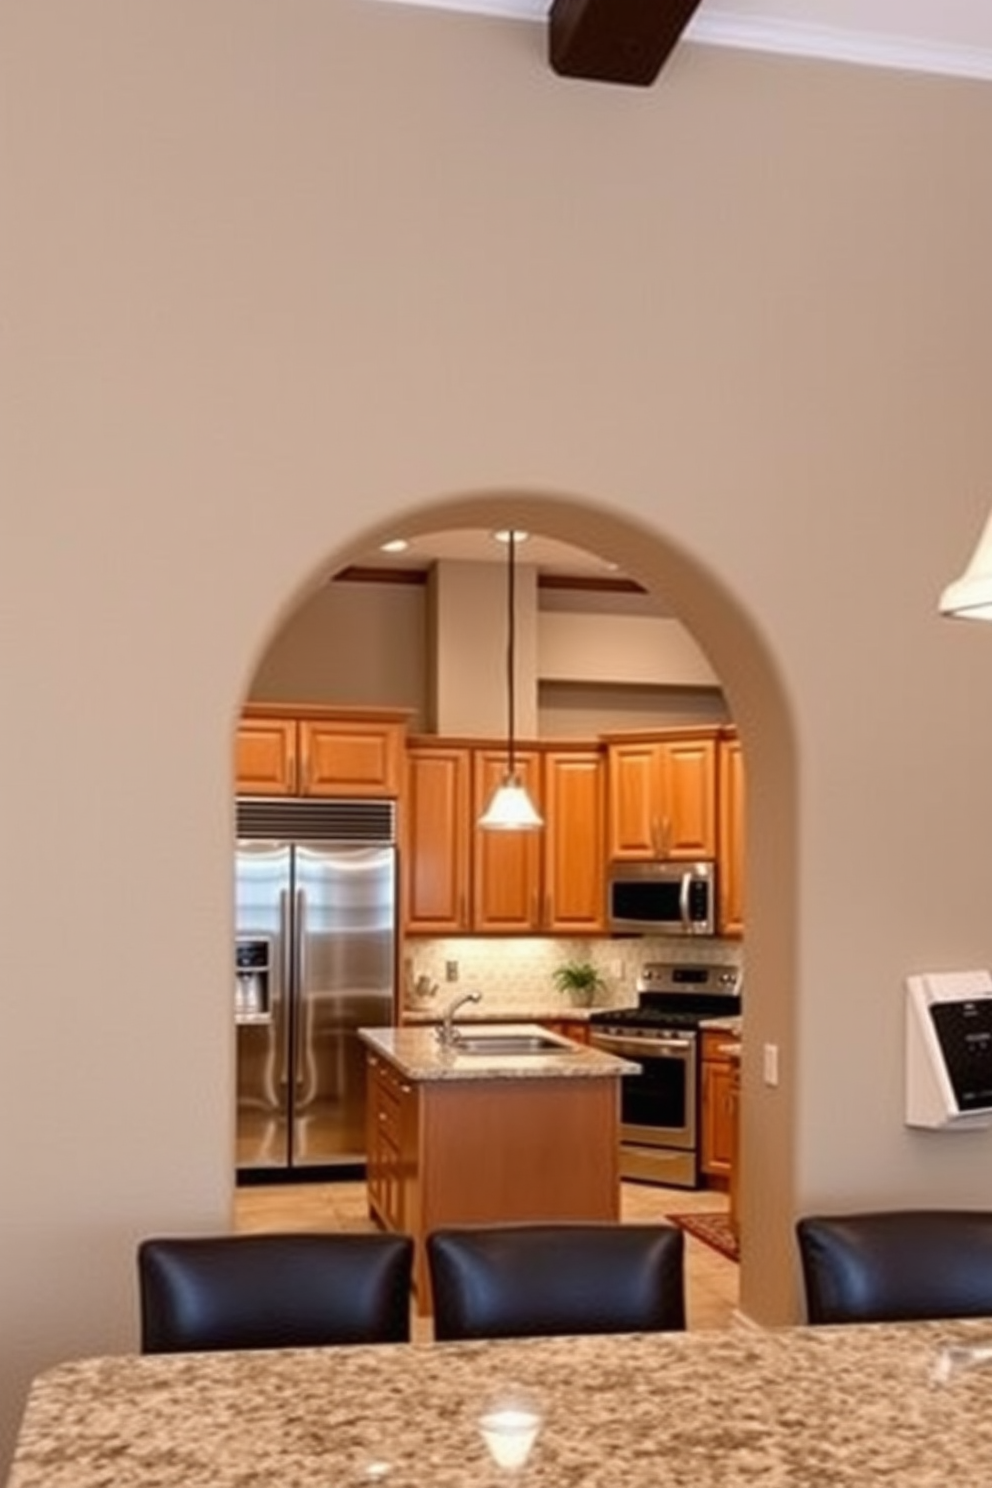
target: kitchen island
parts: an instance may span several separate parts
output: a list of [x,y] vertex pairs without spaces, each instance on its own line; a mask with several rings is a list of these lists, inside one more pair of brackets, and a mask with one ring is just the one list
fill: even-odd
[[471,1343],[411,1344],[89,1359],[60,1365],[34,1381],[7,1488],[239,1488],[263,1484],[308,1488],[387,1482],[393,1488],[485,1488],[512,1481],[512,1471],[496,1465],[518,1445],[507,1417],[481,1425],[491,1408],[523,1397],[534,1411],[533,1441],[519,1481],[536,1488],[820,1488],[948,1488],[980,1488],[992,1481],[992,1367],[947,1351],[990,1344],[992,1320],[970,1322],[732,1330]]
[[[467,1051],[463,1044],[442,1045],[433,1027],[365,1028],[359,1033],[367,1047],[368,1083],[367,1169],[370,1213],[382,1227],[411,1234],[417,1243],[414,1273],[419,1311],[431,1311],[424,1241],[430,1230],[451,1224],[620,1219],[619,1135],[621,1078],[637,1065],[548,1033],[536,1024],[488,1025],[495,1034],[543,1044],[535,1053]],[[471,1032],[475,1038],[486,1025],[473,1024]]]

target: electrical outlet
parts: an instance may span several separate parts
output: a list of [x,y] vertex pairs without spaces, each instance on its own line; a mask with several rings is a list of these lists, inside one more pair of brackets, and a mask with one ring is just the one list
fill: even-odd
[[763,1078],[765,1085],[774,1087],[779,1085],[779,1049],[777,1044],[767,1042],[763,1047]]
[[445,964],[445,978],[448,983],[453,983],[458,981],[459,977],[459,965],[457,960],[447,960]]

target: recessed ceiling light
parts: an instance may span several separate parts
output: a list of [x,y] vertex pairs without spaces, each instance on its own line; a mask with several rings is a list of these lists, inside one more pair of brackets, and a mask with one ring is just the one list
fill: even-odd
[[400,553],[406,551],[409,546],[408,540],[399,538],[384,542],[380,546],[380,551],[387,553]]
[[505,544],[509,544],[512,538],[514,545],[519,545],[528,539],[529,533],[520,529],[504,529],[496,531],[492,534],[494,539],[499,542]]

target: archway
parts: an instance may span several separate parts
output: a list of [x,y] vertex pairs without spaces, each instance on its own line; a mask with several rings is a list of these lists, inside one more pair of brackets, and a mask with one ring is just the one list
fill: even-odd
[[721,681],[742,741],[748,769],[746,1028],[742,1145],[742,1220],[741,1309],[758,1323],[776,1324],[794,1320],[797,1296],[792,1226],[795,1209],[793,1174],[794,1088],[789,1057],[782,1058],[782,1083],[769,1087],[762,1079],[760,1050],[775,1043],[787,1055],[794,1043],[796,831],[796,749],[790,708],[771,649],[733,593],[732,575],[722,575],[653,526],[633,521],[606,504],[576,494],[493,490],[445,497],[402,508],[389,523],[362,530],[346,548],[324,557],[281,608],[254,654],[256,664],[289,616],[325,577],[400,530],[408,537],[460,528],[521,527],[585,549],[611,560],[648,590],[662,595],[705,652]]

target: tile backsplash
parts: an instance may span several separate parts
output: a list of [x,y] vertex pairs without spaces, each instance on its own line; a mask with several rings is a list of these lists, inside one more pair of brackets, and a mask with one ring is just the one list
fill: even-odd
[[[484,998],[479,1012],[553,1015],[573,1007],[568,995],[554,986],[553,970],[568,960],[590,961],[600,969],[606,989],[597,995],[595,1006],[622,1006],[636,1003],[636,979],[643,963],[656,960],[699,963],[730,962],[739,966],[743,961],[743,946],[738,940],[665,938],[643,936],[595,939],[555,937],[479,937],[448,939],[407,939],[400,964],[404,1005],[419,1012],[441,1010],[450,999],[465,991],[478,990]],[[418,980],[422,986],[437,989],[425,996],[414,994]]]

